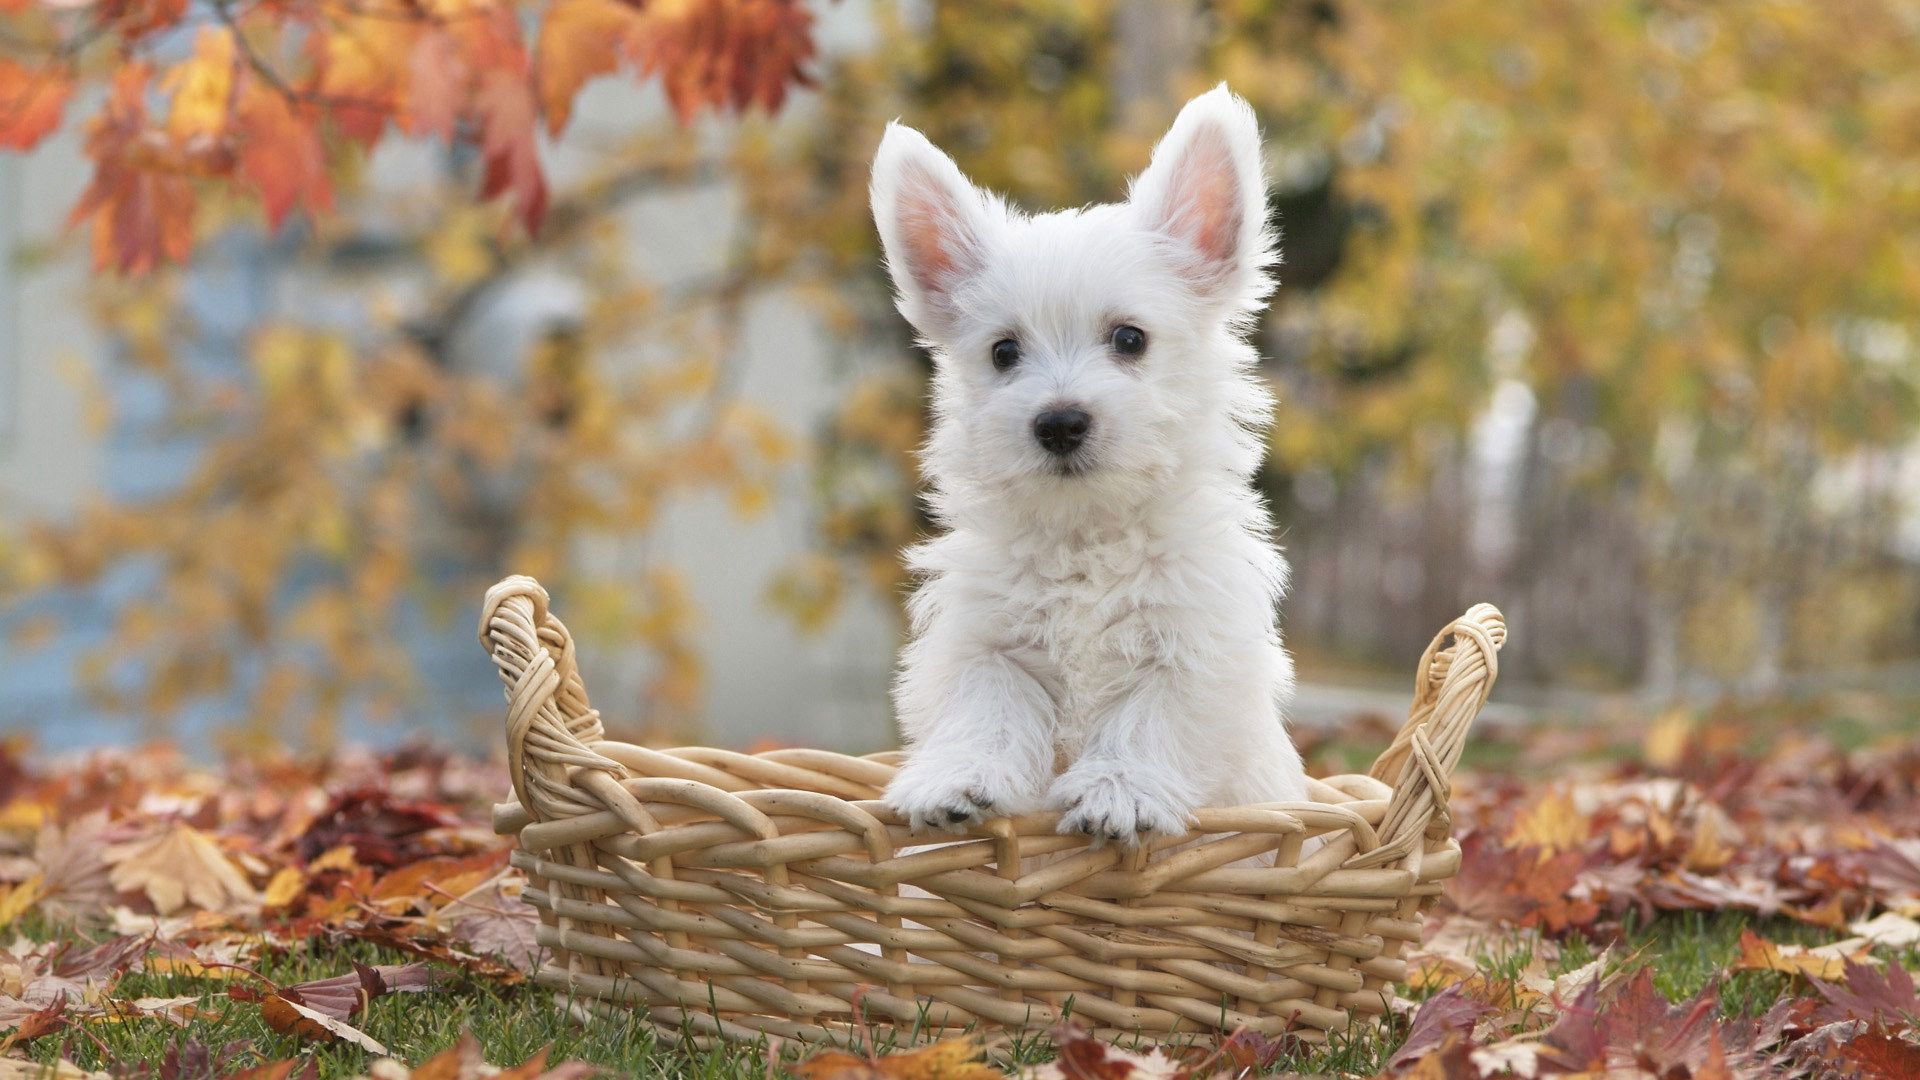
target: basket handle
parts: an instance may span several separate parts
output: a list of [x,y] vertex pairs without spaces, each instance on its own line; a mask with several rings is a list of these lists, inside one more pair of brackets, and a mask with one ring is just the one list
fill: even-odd
[[623,766],[592,749],[605,734],[598,711],[592,708],[579,674],[573,640],[567,629],[550,611],[547,591],[531,577],[516,575],[505,578],[486,592],[479,623],[479,639],[500,672],[507,702],[506,743],[510,776],[517,801],[536,820],[595,812],[604,807],[575,789],[571,777],[574,769],[597,769],[622,780],[629,774]]
[[1460,758],[1471,725],[1486,702],[1497,676],[1497,653],[1508,637],[1504,617],[1493,605],[1482,603],[1473,607],[1434,638],[1421,659],[1414,700],[1407,722],[1370,769],[1370,776],[1393,785],[1393,795],[1379,829],[1380,846],[1347,860],[1350,868],[1388,865],[1406,856],[1423,838],[1440,839],[1450,830],[1450,778]]

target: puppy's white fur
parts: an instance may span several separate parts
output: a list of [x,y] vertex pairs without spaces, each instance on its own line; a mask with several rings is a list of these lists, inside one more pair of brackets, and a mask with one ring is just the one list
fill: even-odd
[[[948,157],[912,128],[890,124],[874,165],[871,201],[902,311],[935,357],[933,430],[923,453],[933,512],[947,531],[908,553],[921,584],[910,602],[912,640],[903,653],[894,697],[909,753],[885,798],[917,828],[955,828],[995,816],[1053,808],[1064,812],[1060,829],[1132,844],[1146,834],[1181,835],[1196,807],[1305,799],[1305,776],[1281,717],[1292,690],[1292,666],[1275,624],[1288,566],[1270,540],[1271,521],[1252,485],[1272,407],[1245,337],[1272,286],[1273,237],[1267,226],[1260,137],[1250,108],[1222,86],[1187,104],[1122,203],[1027,216],[972,185]],[[1092,416],[1085,443],[1066,462],[1042,448],[1033,431],[1037,414],[1069,406]],[[1121,324],[1146,331],[1146,352],[1124,357],[1110,341]],[[1018,341],[1020,361],[1003,372],[990,359],[1000,339]]]

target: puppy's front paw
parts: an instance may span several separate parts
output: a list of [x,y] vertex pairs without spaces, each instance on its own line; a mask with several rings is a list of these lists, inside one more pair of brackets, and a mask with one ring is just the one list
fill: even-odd
[[990,819],[1030,811],[1037,799],[1013,774],[988,763],[974,762],[958,763],[935,755],[910,756],[889,784],[883,800],[916,831],[931,830],[959,832]]
[[1049,807],[1064,812],[1057,831],[1063,834],[1082,834],[1094,838],[1097,843],[1109,841],[1128,846],[1137,845],[1150,835],[1177,837],[1187,833],[1191,808],[1169,793],[1144,784],[1117,765],[1088,765],[1071,768],[1055,780],[1046,797]]

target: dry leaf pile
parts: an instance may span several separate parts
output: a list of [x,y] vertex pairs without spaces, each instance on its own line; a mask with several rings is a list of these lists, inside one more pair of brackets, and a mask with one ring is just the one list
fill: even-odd
[[[385,756],[349,752],[318,764],[266,759],[232,764],[220,772],[196,768],[166,749],[97,752],[57,768],[37,767],[0,748],[0,1032],[0,1049],[14,1055],[30,1040],[85,1038],[90,1025],[116,1023],[188,1024],[229,1009],[254,1010],[271,1030],[314,1043],[344,1042],[383,1056],[389,1051],[354,1024],[369,1002],[384,995],[430,993],[457,976],[518,983],[536,962],[535,911],[519,898],[523,879],[507,867],[507,849],[485,824],[489,806],[506,787],[500,769],[433,752],[411,750]],[[324,959],[328,948],[362,940],[415,955],[416,963],[370,966],[339,960],[339,976],[278,986],[255,970],[262,956],[299,950]],[[125,975],[135,971],[221,981],[226,999],[137,997],[117,992]],[[196,1061],[158,1065],[153,1077],[225,1076],[232,1048],[213,1049],[189,1043],[181,1051]],[[495,1075],[464,1042],[414,1075],[463,1078]],[[309,1062],[290,1061],[240,1072],[265,1077],[295,1075]],[[579,1072],[529,1063],[500,1076],[573,1076]],[[0,1056],[0,1078],[30,1067],[15,1057]],[[395,1063],[374,1075],[409,1075]]]
[[[1789,734],[1758,754],[1754,729],[1735,716],[1708,723],[1676,713],[1653,724],[1631,760],[1569,767],[1600,740],[1595,734],[1540,733],[1506,776],[1480,771],[1459,783],[1454,808],[1465,858],[1416,955],[1412,979],[1429,996],[1411,1015],[1409,1035],[1382,1075],[1414,1077],[1651,1077],[1667,1080],[1801,1076],[1920,1077],[1919,1004],[1909,972],[1920,931],[1920,748],[1906,740],[1848,753],[1819,738]],[[1649,944],[1629,954],[1620,943],[1627,925],[1650,927],[1688,911],[1746,913],[1760,930],[1744,929],[1724,968],[1696,994],[1675,1003],[1655,988],[1664,958]],[[1575,938],[1601,953],[1577,968],[1557,961]],[[1775,973],[1771,978],[1734,985],[1749,972]],[[1756,985],[1777,1000],[1753,1002]]]
[[[1915,968],[1920,949],[1920,747],[1898,742],[1851,753],[1800,735],[1758,754],[1745,727],[1673,718],[1656,725],[1636,755],[1595,756],[1595,736],[1533,732],[1514,763],[1463,777],[1454,806],[1465,858],[1411,963],[1413,990],[1389,1046],[1346,1075],[1393,1077],[1649,1077],[1665,1080],[1799,1076],[1920,1077]],[[174,1062],[150,1064],[143,1076],[301,1075],[311,1058],[231,1069],[235,1048],[197,1043],[197,1022],[238,1009],[294,1040],[389,1052],[357,1024],[372,1001],[396,994],[419,995],[416,1007],[457,1009],[458,983],[523,980],[536,960],[535,917],[486,814],[506,786],[499,768],[429,751],[342,754],[323,762],[255,761],[198,769],[166,751],[100,752],[52,769],[0,750],[0,1078],[23,1074],[22,1049],[83,1038],[103,1024],[161,1024],[183,1029]],[[1205,1080],[1308,1067],[1321,1076],[1354,1059],[1244,1033],[1216,1044],[1117,1049],[1064,1028],[1048,1064],[1017,1067],[973,1041],[939,1043],[891,1056],[824,1052],[790,1066],[802,1080],[976,1080],[1016,1070],[1027,1080]],[[1688,912],[1742,912],[1749,925],[1723,940],[1716,973],[1677,996],[1657,930]],[[260,974],[262,958],[297,949],[322,960],[349,942],[371,942],[413,957],[408,963],[367,967],[341,957],[326,977],[284,986]],[[470,1041],[427,1063],[379,1063],[374,1077],[495,1075]],[[124,991],[134,972],[218,981],[225,993],[173,999]],[[579,1068],[531,1061],[498,1076],[576,1076]]]

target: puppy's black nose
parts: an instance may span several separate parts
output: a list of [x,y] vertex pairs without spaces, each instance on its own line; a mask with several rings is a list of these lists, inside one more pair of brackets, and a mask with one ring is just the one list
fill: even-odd
[[1034,421],[1034,434],[1044,449],[1057,456],[1066,456],[1079,447],[1090,429],[1092,418],[1086,411],[1075,408],[1044,411]]

